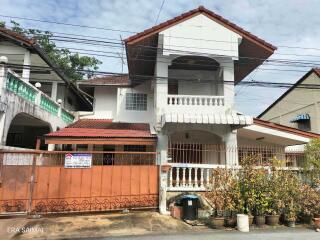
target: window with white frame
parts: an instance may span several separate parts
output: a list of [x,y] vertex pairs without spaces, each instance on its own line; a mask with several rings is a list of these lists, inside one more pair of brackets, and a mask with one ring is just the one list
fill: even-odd
[[126,110],[147,111],[147,94],[139,93],[126,93]]

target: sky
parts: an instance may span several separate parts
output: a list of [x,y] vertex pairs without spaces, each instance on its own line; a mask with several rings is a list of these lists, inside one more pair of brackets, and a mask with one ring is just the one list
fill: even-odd
[[[165,21],[201,5],[218,14],[279,48],[271,58],[278,59],[286,59],[299,61],[310,62],[307,66],[276,66],[266,63],[247,76],[246,81],[296,82],[302,76],[313,66],[320,66],[320,19],[319,15],[320,5],[320,0],[178,0],[166,0],[159,15],[162,0],[74,0],[44,0],[40,1],[28,0],[0,0],[0,15],[37,19],[74,24],[93,26],[124,31],[115,31],[84,28],[16,19],[12,18],[26,28],[36,28],[60,33],[79,34],[93,37],[97,39],[106,38],[120,40],[132,35],[130,32],[139,32],[155,25],[158,14],[159,16],[157,23]],[[254,116],[259,114],[283,93],[287,89],[281,89],[246,86],[236,86],[236,110]],[[104,63],[100,66],[100,71],[111,72],[127,72],[127,67],[119,56],[123,56],[124,50],[120,48],[89,46],[71,43],[57,42],[59,47],[75,48],[91,50],[112,52],[105,56],[95,56]],[[9,22],[11,18],[0,16],[0,20]]]

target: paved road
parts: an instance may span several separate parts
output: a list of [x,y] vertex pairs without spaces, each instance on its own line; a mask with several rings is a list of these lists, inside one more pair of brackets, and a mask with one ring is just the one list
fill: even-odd
[[176,234],[149,235],[138,236],[120,237],[114,237],[102,238],[108,240],[112,239],[117,240],[133,240],[138,239],[145,240],[149,239],[156,240],[209,240],[213,239],[216,240],[276,240],[320,240],[320,233],[313,230],[305,229],[290,229],[286,230],[267,230],[265,231],[261,230],[248,233],[243,233],[235,231],[226,232],[226,231],[197,232]]

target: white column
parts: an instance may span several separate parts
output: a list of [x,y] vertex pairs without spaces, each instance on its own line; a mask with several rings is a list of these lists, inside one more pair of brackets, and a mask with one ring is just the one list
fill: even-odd
[[54,99],[56,102],[57,98],[57,94],[58,86],[58,82],[56,81],[54,82],[52,82],[52,85],[51,98]]
[[159,40],[158,47],[159,49],[157,53],[157,60],[155,70],[155,84],[154,95],[155,103],[154,101],[155,107],[155,123],[160,123],[161,119],[161,116],[167,106],[168,84],[168,66],[169,66],[171,62],[168,56],[163,56],[162,53],[162,44],[163,40],[161,35],[159,36]]
[[[4,102],[5,95],[6,79],[6,68],[5,64],[0,64],[0,98],[1,102]],[[0,145],[5,145],[5,140],[7,140],[3,138],[4,133],[5,129],[5,113],[0,113]]]
[[161,214],[168,214],[166,203],[167,199],[166,198],[167,187],[168,179],[168,173],[166,172],[162,172],[161,169],[161,165],[167,164],[167,157],[168,141],[168,137],[162,133],[159,133],[158,135],[157,150],[158,154],[159,152],[158,159],[158,164],[160,167],[160,175],[159,194],[159,209]]
[[6,69],[5,64],[0,64],[0,96],[2,96],[4,88],[6,87]]
[[225,102],[225,107],[233,109],[234,107],[234,93],[235,95],[233,80],[234,82],[234,64],[232,59],[230,58],[228,59],[224,59],[224,62],[221,63],[221,67],[223,68],[223,73],[224,89],[223,87]]
[[225,137],[224,138],[226,150],[226,165],[234,166],[239,164],[238,161],[238,157],[237,138],[237,130],[232,130],[231,132],[227,133]]
[[22,80],[26,82],[29,82],[30,76],[30,67],[29,67],[31,64],[31,55],[29,51],[26,51],[24,55],[24,60],[23,65],[24,65],[22,73]]

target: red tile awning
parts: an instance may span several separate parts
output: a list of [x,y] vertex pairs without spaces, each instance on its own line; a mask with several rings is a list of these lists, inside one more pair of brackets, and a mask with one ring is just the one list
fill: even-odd
[[115,144],[113,145],[122,144],[147,145],[153,145],[156,141],[157,138],[156,135],[151,133],[149,124],[143,123],[131,123],[113,122],[109,119],[82,119],[67,127],[57,131],[45,135],[46,143],[59,144]]

